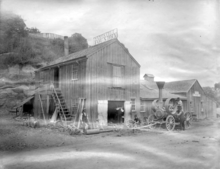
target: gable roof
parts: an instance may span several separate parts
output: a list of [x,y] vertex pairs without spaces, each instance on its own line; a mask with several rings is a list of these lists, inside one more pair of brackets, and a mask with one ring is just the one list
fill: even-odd
[[190,79],[192,80],[187,80],[177,81],[169,82],[165,83],[165,84],[164,88],[171,93],[187,93],[197,80],[195,79]]
[[[142,80],[140,82],[140,98],[143,100],[154,100],[159,98],[159,90],[156,83],[157,82],[153,82]],[[163,95],[162,93],[163,99],[171,98],[175,98],[179,97],[183,100],[187,99],[186,98],[186,97],[176,94],[173,94],[169,93],[169,91],[163,89]]]
[[43,69],[47,68],[64,63],[77,59],[84,57],[88,57],[92,55],[98,51],[104,48],[113,43],[117,42],[125,51],[136,63],[140,66],[140,65],[134,58],[126,49],[122,43],[120,43],[118,39],[114,39],[107,41],[90,47],[74,53],[69,54],[68,56],[64,56],[57,59],[58,60],[53,61],[46,66],[45,66],[39,69]]

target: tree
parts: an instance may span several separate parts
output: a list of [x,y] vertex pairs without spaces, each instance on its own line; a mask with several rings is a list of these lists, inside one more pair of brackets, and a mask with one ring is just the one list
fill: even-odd
[[216,99],[216,94],[214,89],[210,87],[203,87],[203,89],[205,93],[205,95],[213,99]]
[[69,53],[73,53],[84,49],[88,48],[87,38],[86,40],[81,34],[77,33],[73,34],[69,39]]
[[34,27],[32,28],[26,28],[27,32],[30,33],[42,33],[39,31],[40,30]]
[[215,85],[214,86],[216,91],[220,91],[220,81],[219,83],[215,83]]
[[218,105],[220,105],[220,90],[216,90],[216,85],[215,88],[207,87],[203,87],[203,89],[205,93],[205,95],[213,99],[217,102]]
[[2,15],[0,19],[0,37],[1,35],[0,44],[0,53],[12,52],[15,49],[19,46],[20,39],[28,36],[28,32],[26,30],[26,26],[23,19],[19,16],[9,12],[2,12]]

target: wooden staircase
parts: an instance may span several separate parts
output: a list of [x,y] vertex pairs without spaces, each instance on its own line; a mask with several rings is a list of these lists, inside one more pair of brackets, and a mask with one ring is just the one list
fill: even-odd
[[65,122],[72,121],[72,116],[69,110],[66,105],[66,103],[62,94],[61,90],[58,88],[52,88],[52,97],[56,105],[56,109],[58,112],[60,118],[62,122]]

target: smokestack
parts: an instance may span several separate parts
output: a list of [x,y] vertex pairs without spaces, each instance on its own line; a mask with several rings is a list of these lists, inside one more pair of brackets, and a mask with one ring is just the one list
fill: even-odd
[[159,102],[163,103],[161,102],[163,102],[162,90],[164,86],[165,82],[163,81],[159,81],[155,83],[157,84],[159,91]]
[[68,36],[64,36],[64,54],[65,56],[69,55],[69,49]]

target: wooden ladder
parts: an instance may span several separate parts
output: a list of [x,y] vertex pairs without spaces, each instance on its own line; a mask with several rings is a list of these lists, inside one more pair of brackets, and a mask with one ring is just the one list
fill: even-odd
[[68,107],[67,109],[66,103],[63,97],[61,90],[58,88],[54,88],[53,86],[52,91],[52,97],[54,101],[54,102],[56,105],[56,110],[57,110],[60,117],[61,121],[68,122],[66,121],[71,121],[72,119],[72,117],[70,113]]
[[80,126],[80,122],[82,119],[82,113],[85,106],[85,98],[79,98],[79,102],[78,106],[75,120],[75,124],[77,124],[77,125],[78,130]]

